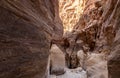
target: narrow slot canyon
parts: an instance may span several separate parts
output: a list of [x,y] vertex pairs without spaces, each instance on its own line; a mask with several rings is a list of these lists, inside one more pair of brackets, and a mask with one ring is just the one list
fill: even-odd
[[120,0],[0,0],[0,78],[120,78],[120,18]]

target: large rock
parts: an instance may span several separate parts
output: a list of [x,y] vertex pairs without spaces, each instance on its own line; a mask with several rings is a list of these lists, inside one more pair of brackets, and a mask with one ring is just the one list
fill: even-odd
[[50,74],[57,75],[61,75],[65,73],[65,68],[64,70],[65,66],[65,56],[63,52],[61,51],[57,45],[52,45],[50,52],[51,52],[50,57],[50,66],[51,64],[50,68],[51,66],[50,70]]
[[86,69],[85,63],[87,56],[88,55],[84,53],[83,50],[79,50],[77,53],[77,57],[79,60],[79,64],[85,71]]
[[45,78],[45,73],[48,71],[46,71],[48,59],[49,54],[50,42],[53,36],[56,39],[61,37],[62,35],[62,24],[59,18],[58,10],[58,1],[56,0],[0,0],[0,78]]
[[88,77],[89,78],[108,78],[108,73],[107,64],[107,60],[105,59],[105,55],[103,54],[91,53],[93,54],[88,54],[85,64],[86,65],[86,69]]

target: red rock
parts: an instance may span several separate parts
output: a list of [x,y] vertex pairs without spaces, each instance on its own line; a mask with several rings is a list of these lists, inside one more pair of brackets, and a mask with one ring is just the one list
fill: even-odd
[[47,0],[49,1],[43,0],[0,0],[0,78],[45,78],[45,76],[47,65],[49,53],[50,46],[50,42],[53,36],[54,40],[55,39],[61,38],[63,32],[62,25],[61,21],[59,17],[58,4],[58,0]]

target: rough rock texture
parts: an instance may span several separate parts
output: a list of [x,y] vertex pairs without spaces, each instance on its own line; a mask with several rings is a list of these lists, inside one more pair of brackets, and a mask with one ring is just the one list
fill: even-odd
[[74,28],[73,33],[77,33],[78,35],[78,39],[83,40],[84,44],[87,44],[90,49],[89,50],[90,52],[101,53],[105,54],[106,58],[109,54],[109,58],[107,58],[108,61],[108,66],[109,78],[118,78],[120,77],[119,72],[120,74],[120,45],[119,47],[120,41],[118,33],[119,34],[120,34],[119,29],[120,31],[120,19],[119,21],[120,15],[120,0],[86,0],[85,8],[84,9],[83,14],[79,20],[79,21]]
[[105,59],[104,54],[101,54],[97,53],[99,54],[95,53],[91,53],[93,54],[88,54],[87,58],[84,65],[86,65],[86,69],[88,77],[89,78],[108,78],[107,64],[107,60]]
[[50,42],[52,38],[56,39],[61,38],[62,34],[62,24],[60,18],[59,20],[59,16],[58,1],[56,0],[0,0],[0,78],[45,78],[45,75],[48,59],[50,44]]
[[[118,28],[118,31],[115,33],[117,33],[115,38],[114,41],[114,42],[111,48],[111,50],[112,48],[111,53],[108,59],[108,66],[109,74],[109,78],[119,78],[120,76],[120,24],[119,24],[117,24]],[[118,20],[119,22],[118,23],[120,22],[120,20]],[[119,9],[119,11],[120,11],[120,10]],[[119,15],[119,17],[120,17],[120,16]]]
[[85,4],[85,0],[59,0],[59,2],[60,8],[59,6],[60,10],[59,8],[60,16],[61,20],[62,18],[64,29],[64,31],[72,31],[73,26],[77,23],[79,19],[81,14],[82,14],[84,5]]
[[[119,7],[120,3],[120,0],[116,0],[114,3],[115,5],[116,3],[116,7],[115,10],[114,10],[112,15],[113,15],[115,21],[114,26],[115,29],[114,29],[116,33],[115,36],[113,43],[111,46],[112,46],[111,49],[111,53],[108,59],[109,59],[108,62],[109,77],[110,78],[119,78],[120,76],[120,18],[119,20],[120,16],[120,5]],[[112,1],[111,6],[113,3],[113,2]],[[111,38],[110,36],[109,40]]]
[[[82,49],[84,53],[88,54],[89,53],[98,53],[103,54],[102,57],[105,57],[105,60],[102,62],[98,64],[99,63],[95,62],[96,65],[92,65],[94,70],[91,71],[87,70],[89,72],[87,73],[91,73],[94,75],[87,77],[95,78],[98,76],[102,78],[107,78],[107,74],[104,75],[106,76],[100,75],[98,71],[101,71],[100,68],[107,70],[106,65],[107,63],[108,67],[108,70],[109,78],[118,78],[120,77],[119,72],[120,74],[120,44],[120,35],[119,37],[120,31],[120,10],[120,0],[85,0],[85,6],[83,9],[83,13],[80,18],[78,22],[74,27],[72,32],[69,33],[67,32],[63,40],[65,39],[69,44],[66,49],[65,52],[66,50],[67,63],[68,67],[73,68],[79,67],[78,66],[77,59],[77,55],[76,55],[79,50]],[[91,61],[89,58],[87,61],[88,62],[87,67],[88,68],[92,66],[88,66]],[[71,4],[67,6],[65,5],[66,7],[63,6],[63,8],[65,8],[71,5],[72,7],[72,4]],[[82,43],[76,43],[80,41],[81,39]],[[95,59],[95,58],[91,60],[94,61]],[[100,65],[104,67],[103,68],[101,67],[100,66]],[[72,0],[73,2],[76,0]],[[64,11],[67,12],[67,11],[68,10]],[[96,74],[93,73],[97,72],[96,73]],[[71,8],[70,10],[72,11]],[[68,14],[70,17],[69,13]],[[79,47],[77,46],[80,45]],[[64,18],[64,15],[63,16]],[[68,18],[69,20],[69,17]],[[72,25],[72,22],[71,23]],[[69,25],[68,26],[69,28]],[[96,75],[97,74],[99,75]]]
[[[72,69],[73,68],[78,66],[76,62],[77,62],[76,55],[77,51],[81,48],[86,53],[102,53],[105,58],[108,62],[108,70],[109,78],[118,78],[120,77],[119,72],[120,74],[120,56],[119,51],[120,51],[119,47],[120,41],[119,37],[120,37],[118,34],[120,34],[120,19],[119,21],[120,15],[120,0],[85,0],[85,6],[83,9],[83,13],[80,18],[78,22],[74,27],[72,32],[66,36],[65,37],[65,38],[69,44],[69,45],[66,50],[67,59],[71,59],[69,60],[68,61],[68,68],[71,64]],[[84,42],[77,44],[77,42],[80,40]],[[83,48],[79,47],[76,48],[76,43],[77,45],[77,46],[79,45],[83,46],[81,47]],[[96,69],[94,72],[97,71]],[[69,4],[68,6],[70,6]],[[75,61],[72,61],[73,60]]]
[[72,32],[76,33],[75,32],[78,34],[79,39],[83,40],[83,42],[87,44],[90,48],[91,51],[95,50],[94,51],[102,49],[106,47],[106,48],[111,46],[113,43],[117,29],[115,29],[120,27],[116,25],[118,24],[119,25],[117,22],[120,20],[118,20],[119,16],[119,5],[118,7],[119,3],[119,0],[114,1],[108,0],[86,0],[86,5],[84,9],[83,15],[81,17],[79,21],[75,26],[74,29],[75,31]]

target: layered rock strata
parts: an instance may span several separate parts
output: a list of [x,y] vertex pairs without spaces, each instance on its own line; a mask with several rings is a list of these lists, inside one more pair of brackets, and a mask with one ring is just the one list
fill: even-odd
[[62,23],[59,17],[59,9],[58,0],[0,0],[0,78],[45,78],[46,74],[44,74],[48,71],[46,71],[49,53],[51,39],[53,38],[56,39],[61,38],[63,32]]

